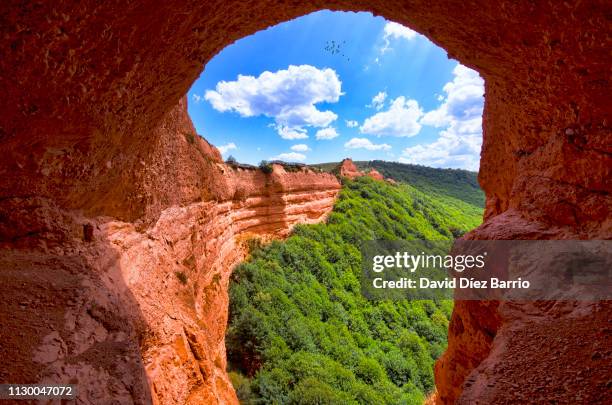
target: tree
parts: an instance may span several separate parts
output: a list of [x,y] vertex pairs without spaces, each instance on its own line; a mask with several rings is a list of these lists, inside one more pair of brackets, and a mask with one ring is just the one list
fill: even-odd
[[272,165],[267,161],[266,160],[262,160],[259,165],[260,170],[264,173],[267,174],[268,174],[272,173],[273,169]]

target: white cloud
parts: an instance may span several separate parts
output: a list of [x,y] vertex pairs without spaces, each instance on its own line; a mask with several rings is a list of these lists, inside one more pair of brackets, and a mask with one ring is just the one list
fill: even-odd
[[407,163],[416,163],[439,167],[462,168],[472,170],[478,170],[479,164],[479,157],[482,141],[482,119],[484,82],[477,72],[458,64],[453,71],[454,79],[450,82],[446,83],[443,89],[446,95],[437,109],[427,112],[420,121],[422,125],[428,125],[439,128],[443,128],[438,139],[432,143],[423,145],[418,145],[406,148],[400,161]]
[[442,131],[439,138],[435,142],[424,145],[418,145],[404,149],[399,161],[405,163],[421,164],[434,167],[455,168],[460,168],[477,171],[479,164],[479,155],[482,138],[480,134],[476,135],[458,136],[450,131]]
[[343,145],[345,148],[354,149],[366,149],[371,151],[378,150],[387,150],[391,149],[391,146],[387,144],[373,144],[369,139],[365,138],[353,138]]
[[305,152],[310,150],[310,148],[305,144],[297,144],[295,145],[294,145],[290,148],[292,151],[301,152]]
[[272,125],[277,131],[281,138],[289,140],[304,139],[308,139],[307,130],[300,127],[291,127],[279,125]]
[[384,107],[384,103],[386,99],[387,95],[387,93],[383,91],[382,91],[378,93],[372,98],[371,105],[370,103],[365,107],[368,107],[375,108],[377,111],[382,109]]
[[353,128],[358,126],[359,125],[357,121],[355,120],[345,120],[345,123],[348,128]]
[[391,49],[390,44],[391,40],[401,39],[410,40],[416,38],[417,34],[416,32],[400,24],[393,22],[387,22],[384,28],[384,33],[383,38],[385,42],[383,46],[379,52],[384,53]]
[[366,119],[360,129],[361,133],[379,136],[385,136],[383,135],[402,137],[409,137],[417,135],[421,128],[419,121],[423,113],[416,100],[410,99],[400,96],[391,102],[391,105],[388,110],[380,112]]
[[316,139],[321,140],[330,140],[335,138],[339,136],[335,128],[331,127],[329,127],[318,130],[315,135]]
[[192,94],[192,99],[193,99],[195,103],[200,103],[203,99],[204,101],[204,97],[199,95],[195,93]]
[[237,149],[237,147],[235,143],[231,142],[224,145],[218,146],[217,149],[221,152],[219,153],[224,154],[231,150]]
[[321,69],[308,65],[290,65],[287,69],[274,72],[265,71],[257,77],[241,75],[234,81],[222,81],[216,84],[215,90],[207,90],[204,97],[218,111],[222,112],[233,111],[244,117],[251,117],[263,115],[274,119],[275,127],[281,136],[286,139],[302,139],[307,137],[306,130],[308,126],[324,128],[337,119],[337,115],[331,111],[319,111],[315,104],[323,102],[333,103],[337,102],[342,94],[341,89],[341,82],[336,72],[329,68]]
[[436,127],[442,127],[447,126],[456,121],[480,120],[482,115],[483,103],[484,83],[476,71],[470,69],[462,65],[458,64],[453,71],[454,77],[452,81],[445,84],[443,89],[447,96],[441,98],[442,104],[436,109],[426,113],[421,121],[422,124],[429,125]]
[[276,156],[270,158],[270,160],[279,160],[291,162],[298,161],[304,161],[307,157],[303,154],[294,152],[291,152],[287,153],[282,153]]
[[387,22],[384,28],[384,37],[387,38],[392,37],[390,38],[398,39],[402,38],[408,40],[410,40],[416,37],[417,33],[409,28],[395,22]]

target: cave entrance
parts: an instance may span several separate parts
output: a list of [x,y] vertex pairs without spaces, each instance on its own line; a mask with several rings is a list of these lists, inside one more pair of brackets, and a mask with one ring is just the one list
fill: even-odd
[[[185,122],[175,108],[202,70],[202,66],[227,45],[257,31],[324,8],[348,11],[366,11],[389,18],[425,35],[466,66],[476,69],[486,80],[487,95],[483,122],[484,132],[479,179],[486,193],[485,223],[471,234],[476,239],[610,239],[610,175],[611,159],[609,113],[609,1],[570,2],[496,1],[426,1],[331,0],[306,2],[173,0],[166,2],[136,0],[125,5],[110,0],[93,6],[79,2],[4,2],[0,10],[4,39],[1,46],[2,89],[0,124],[0,172],[5,173],[1,189],[2,217],[6,220],[0,231],[13,250],[24,235],[42,247],[46,238],[67,237],[63,210],[77,210],[87,218],[110,217],[145,228],[157,221],[165,209],[214,199],[215,194],[201,191],[213,182],[201,174],[220,163],[203,152],[200,165],[185,163],[186,154],[175,134]],[[517,391],[505,384],[485,384],[487,375],[496,373],[502,360],[498,357],[483,363],[493,344],[516,330],[500,319],[496,303],[455,303],[449,346],[436,371],[440,399],[447,404],[467,393],[467,398],[498,398],[501,391]],[[222,402],[223,360],[215,355],[213,366],[203,368],[209,402]],[[536,379],[546,374],[553,362],[544,361],[533,364],[518,363],[505,381]],[[186,382],[157,373],[160,388],[175,402],[188,391]],[[98,350],[88,350],[92,357],[79,355],[85,371],[95,367]],[[559,392],[571,375],[557,374],[548,388]],[[555,338],[544,335],[537,346],[525,341],[525,345],[536,350],[555,345]],[[574,362],[579,351],[569,350],[554,362],[562,365]],[[223,308],[214,307],[207,325],[222,324]],[[471,387],[463,381],[478,366],[480,377]],[[39,330],[19,325],[4,329],[28,331],[36,341]],[[364,375],[376,378],[377,368],[363,364]],[[156,298],[134,294],[144,308]],[[216,190],[225,191],[227,183],[213,183]],[[70,304],[53,302],[54,311]],[[214,329],[201,328],[215,340]],[[183,324],[169,332],[183,334]],[[191,386],[201,394],[201,380]],[[533,397],[532,392],[519,388],[526,397]],[[25,350],[22,355],[32,359],[33,352]],[[51,218],[61,226],[48,226]],[[20,372],[13,362],[6,366]],[[479,396],[485,389],[491,396]]]
[[453,239],[481,224],[485,196],[476,182],[481,148],[484,82],[478,73],[447,57],[446,52],[418,33],[402,25],[365,13],[319,11],[269,28],[233,43],[211,59],[188,93],[189,112],[198,133],[217,146],[230,168],[264,170],[270,162],[281,162],[288,171],[306,166],[339,174],[345,186],[327,224],[297,227],[289,240],[262,247],[253,239],[250,259],[235,270],[230,291],[230,317],[226,342],[230,378],[241,402],[287,403],[319,399],[332,403],[421,403],[434,392],[433,364],[444,350],[452,306],[450,301],[373,303],[360,296],[354,251],[366,239]]

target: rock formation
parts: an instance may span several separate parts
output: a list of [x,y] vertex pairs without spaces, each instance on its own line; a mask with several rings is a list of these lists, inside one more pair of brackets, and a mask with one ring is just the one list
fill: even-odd
[[[277,23],[320,9],[372,12],[420,31],[465,65],[478,70],[485,80],[484,138],[479,179],[487,198],[484,224],[466,237],[486,239],[534,239],[611,238],[612,146],[610,132],[610,1],[432,1],[317,0],[313,2],[153,0],[35,2],[8,0],[0,4],[0,153],[0,236],[1,244],[0,353],[5,360],[0,368],[0,380],[14,382],[77,381],[89,402],[223,403],[236,400],[225,375],[222,339],[226,316],[227,269],[242,256],[238,241],[252,233],[284,234],[295,221],[323,219],[339,187],[334,179],[306,172],[284,173],[278,167],[271,176],[231,169],[220,162],[218,154],[193,131],[180,100],[211,57],[231,42]],[[586,402],[586,392],[565,388],[568,381],[577,381],[597,393],[610,394],[609,382],[602,386],[593,369],[609,379],[610,374],[609,329],[601,319],[610,313],[610,303],[519,304],[483,302],[457,302],[451,323],[448,350],[435,369],[439,402],[473,403],[475,397],[498,403],[529,396],[540,383],[543,393],[564,402]],[[533,353],[538,363],[529,363],[524,353]],[[561,345],[558,354],[544,350]],[[588,341],[591,348],[576,345]]]
[[385,181],[383,180],[385,180],[382,174],[375,169],[370,169],[372,170],[368,171],[366,175],[370,177],[375,180]]
[[375,169],[370,169],[366,172],[360,170],[350,158],[344,158],[338,166],[338,168],[334,171],[341,177],[345,177],[351,179],[363,176],[368,176],[373,179],[383,181],[385,177]]
[[358,168],[350,158],[343,159],[338,168],[338,173],[341,177],[345,177],[351,179],[365,175]]
[[[16,382],[57,382],[75,380],[79,385],[82,399],[94,403],[117,401],[124,403],[237,403],[236,397],[225,372],[225,331],[228,312],[228,282],[232,267],[246,256],[250,237],[266,239],[286,236],[294,224],[321,222],[331,210],[340,186],[334,175],[313,172],[308,169],[286,172],[281,165],[273,165],[272,173],[266,174],[258,169],[242,169],[223,164],[218,151],[194,132],[183,100],[167,116],[158,129],[157,141],[161,146],[133,177],[145,179],[143,197],[149,199],[142,221],[131,222],[106,216],[83,216],[80,211],[63,209],[51,200],[43,198],[7,198],[2,201],[2,240],[0,280],[6,292],[0,300],[2,355],[15,360],[2,368],[1,380]],[[166,184],[155,177],[169,171],[177,180]],[[181,193],[192,201],[179,200]]]

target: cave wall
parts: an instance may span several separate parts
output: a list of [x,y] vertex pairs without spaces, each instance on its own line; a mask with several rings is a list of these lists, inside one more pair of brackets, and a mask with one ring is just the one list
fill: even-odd
[[[136,195],[136,201],[147,198],[142,218],[131,222],[107,215],[91,216],[80,210],[67,208],[48,197],[9,197],[1,201],[0,280],[4,292],[0,297],[0,355],[9,360],[0,366],[0,380],[18,383],[58,383],[71,381],[79,386],[79,399],[86,403],[153,403],[166,404],[197,403],[238,403],[226,373],[225,332],[228,315],[228,286],[232,268],[248,254],[249,240],[256,238],[264,241],[287,236],[294,225],[321,222],[332,209],[341,185],[333,175],[304,169],[288,172],[280,165],[274,165],[271,173],[223,164],[218,151],[195,133],[187,112],[187,103],[183,99],[166,116],[154,131],[155,141],[150,155],[142,157],[142,173],[130,173],[150,194]],[[101,207],[117,207],[109,204],[123,189],[119,188],[109,195],[98,195]],[[167,184],[158,179],[165,173],[177,178]],[[111,171],[115,160],[105,167]]]
[[[612,142],[610,135],[610,4],[605,1],[434,1],[316,0],[311,2],[210,0],[60,1],[51,2],[7,0],[0,4],[0,112],[0,240],[2,244],[3,282],[32,285],[2,296],[7,306],[45,311],[57,324],[47,325],[28,316],[3,314],[4,336],[12,345],[2,345],[4,357],[19,354],[22,364],[32,365],[33,359],[48,360],[51,378],[65,372],[92,384],[100,377],[90,364],[103,353],[91,341],[106,344],[125,357],[117,373],[107,376],[115,391],[104,393],[110,398],[149,398],[145,385],[169,387],[174,379],[165,361],[179,353],[190,366],[170,368],[178,373],[190,373],[190,381],[167,398],[152,388],[154,402],[171,403],[174,398],[213,394],[235,399],[222,372],[223,355],[200,368],[198,349],[182,350],[190,342],[205,342],[208,338],[190,336],[195,329],[206,336],[211,324],[222,325],[225,314],[211,318],[201,313],[189,320],[178,319],[170,329],[186,324],[180,343],[155,345],[146,337],[152,321],[138,284],[146,284],[143,270],[160,271],[159,262],[173,258],[154,231],[166,222],[164,233],[196,222],[202,238],[220,238],[203,230],[219,219],[209,214],[237,195],[244,204],[263,198],[244,184],[255,184],[263,191],[270,185],[242,179],[220,164],[218,152],[194,134],[182,98],[210,58],[227,45],[258,30],[319,9],[369,11],[411,27],[447,50],[450,56],[479,71],[485,81],[484,138],[479,179],[487,197],[485,223],[467,237],[490,239],[612,238],[611,193]],[[488,303],[457,303],[451,323],[448,351],[435,368],[439,401],[449,403],[477,392],[495,397],[498,388],[480,384],[505,359],[499,356],[511,331],[522,330],[531,322],[506,307]],[[297,215],[295,219],[322,218],[338,185],[310,176],[322,194],[312,214]],[[601,305],[576,309],[539,309],[534,312],[547,319],[570,314],[580,323],[603,311]],[[51,334],[79,320],[97,332],[87,337],[79,336]],[[83,367],[58,366],[57,359],[68,352],[84,355]],[[0,375],[34,379],[34,372],[2,368]],[[198,263],[198,280],[213,277],[212,263]],[[291,188],[292,181],[278,173],[276,189]],[[173,265],[157,276],[162,280],[172,279]],[[94,295],[101,310],[90,308],[89,296]],[[238,221],[233,215],[222,214],[223,221]],[[62,280],[50,289],[44,286],[55,279]],[[138,268],[139,256],[151,261]],[[293,222],[284,220],[280,229],[288,229]],[[543,333],[537,344],[550,343]],[[556,377],[548,386],[555,387],[562,381]],[[169,347],[168,356],[154,350]],[[25,352],[22,341],[35,348]],[[197,327],[190,321],[207,320]],[[170,291],[180,292],[178,283]]]
[[[223,47],[259,29],[323,8],[372,12],[416,29],[447,50],[450,56],[479,71],[487,83],[481,180],[488,197],[488,217],[515,208],[550,222],[568,222],[582,229],[602,228],[601,194],[609,189],[609,130],[607,97],[609,88],[609,4],[603,0],[559,4],[555,1],[427,1],[395,2],[355,0],[298,2],[268,1],[137,1],[131,2],[61,1],[52,3],[9,0],[0,5],[2,88],[0,134],[5,159],[1,162],[0,172],[14,174],[5,177],[0,189],[1,196],[46,195],[61,199],[61,204],[96,214],[104,213],[131,220],[142,217],[149,199],[137,200],[135,195],[150,195],[144,184],[120,173],[142,171],[139,162],[152,154],[154,131],[164,115],[174,107],[203,69],[204,64]],[[120,188],[121,192],[104,205],[94,195]],[[534,190],[558,189],[553,195],[538,195]],[[114,163],[112,171],[104,168],[109,160]],[[170,172],[163,180],[173,179]],[[57,187],[65,191],[59,197]]]

